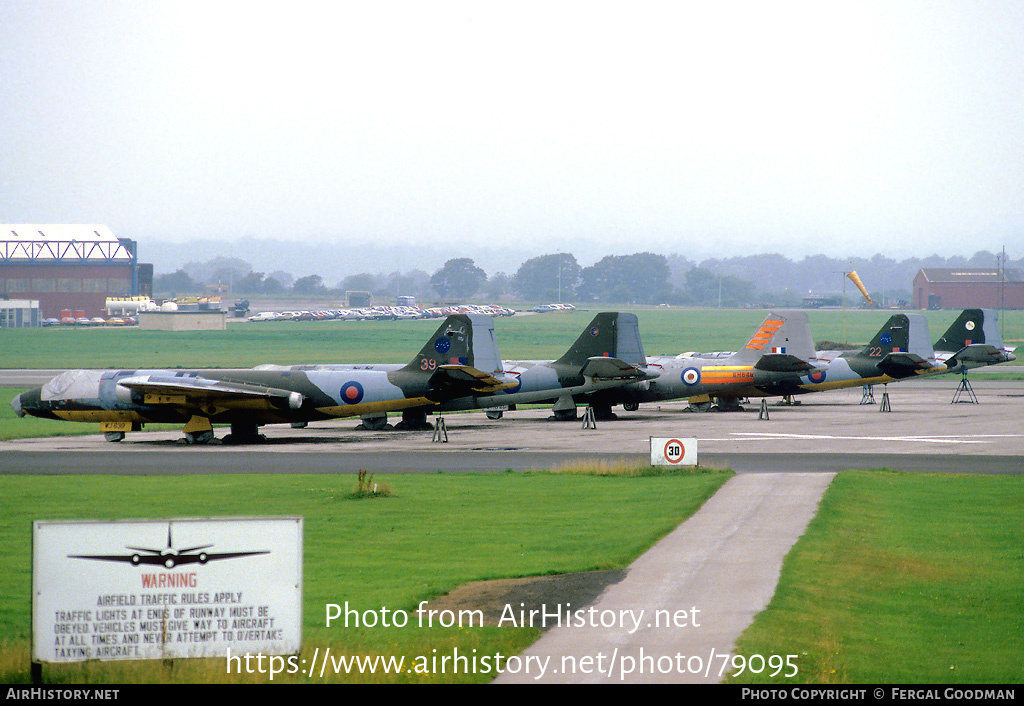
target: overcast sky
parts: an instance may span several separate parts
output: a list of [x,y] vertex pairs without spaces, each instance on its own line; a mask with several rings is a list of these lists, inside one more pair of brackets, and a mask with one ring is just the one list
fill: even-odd
[[225,2],[174,0],[0,0],[0,223],[107,223],[121,237],[182,241],[207,236],[380,243],[496,243],[538,252],[570,251],[582,238],[606,245],[609,252],[675,252],[697,258],[777,252],[796,258],[818,253],[841,256],[970,255],[985,248],[1019,258],[1024,247],[1024,2],[1017,0],[642,2]]

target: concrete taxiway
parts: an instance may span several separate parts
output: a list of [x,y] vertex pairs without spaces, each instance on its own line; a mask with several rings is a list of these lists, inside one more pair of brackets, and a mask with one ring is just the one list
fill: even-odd
[[[361,469],[384,473],[526,470],[587,463],[643,463],[650,455],[650,437],[697,438],[700,465],[731,468],[739,472],[831,472],[852,468],[889,468],[906,471],[1024,473],[1024,432],[1017,420],[1024,418],[1024,382],[973,381],[978,404],[950,404],[959,380],[951,376],[933,380],[918,380],[874,388],[875,404],[861,405],[861,387],[802,396],[796,406],[768,406],[768,419],[759,419],[759,400],[753,399],[742,413],[686,413],[682,402],[644,406],[636,412],[617,411],[618,420],[598,421],[596,429],[582,429],[582,422],[556,422],[546,409],[514,411],[499,420],[488,420],[482,412],[444,415],[448,443],[434,443],[432,431],[366,431],[356,429],[358,420],[339,420],[295,430],[286,425],[265,426],[266,444],[187,446],[179,431],[130,433],[122,443],[107,443],[100,434],[0,442],[0,473],[128,473],[354,473]],[[882,396],[888,391],[890,411],[880,412]]]

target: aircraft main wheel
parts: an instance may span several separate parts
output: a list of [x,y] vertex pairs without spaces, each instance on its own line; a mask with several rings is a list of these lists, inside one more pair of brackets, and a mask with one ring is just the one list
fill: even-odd
[[125,437],[125,432],[104,432],[104,437],[107,442],[118,442],[122,441]]
[[362,425],[365,429],[373,431],[379,431],[384,430],[387,426],[387,416],[366,417],[362,418]]
[[185,433],[185,437],[186,443],[190,444],[201,445],[210,443],[215,440],[215,435],[212,429],[204,431],[192,433],[192,432]]
[[503,416],[503,410],[490,410],[486,411],[486,418],[493,420],[500,420]]
[[639,402],[627,402],[622,404],[625,411],[633,412],[639,409]]
[[608,404],[599,404],[597,405],[592,405],[595,419],[601,421],[615,420],[617,417],[612,410],[612,405]]
[[425,412],[411,412],[407,411],[402,413],[402,420],[395,425],[395,430],[432,430],[433,426],[426,421],[427,415]]
[[239,445],[244,444],[261,443],[266,441],[266,437],[259,433],[259,428],[257,424],[253,423],[232,423],[229,433],[222,440],[222,444],[232,444]]
[[560,421],[575,421],[578,419],[575,408],[571,409],[553,410],[555,420]]

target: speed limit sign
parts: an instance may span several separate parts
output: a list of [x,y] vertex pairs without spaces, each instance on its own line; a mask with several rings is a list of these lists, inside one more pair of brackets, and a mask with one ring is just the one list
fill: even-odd
[[674,437],[670,438],[658,438],[650,437],[651,466],[697,466],[697,440],[693,438]]

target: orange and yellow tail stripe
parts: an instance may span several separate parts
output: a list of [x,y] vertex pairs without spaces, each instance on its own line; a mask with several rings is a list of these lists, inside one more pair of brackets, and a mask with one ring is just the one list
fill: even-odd
[[765,346],[784,323],[784,320],[776,320],[766,319],[758,330],[746,345],[746,349],[757,350],[763,350]]

